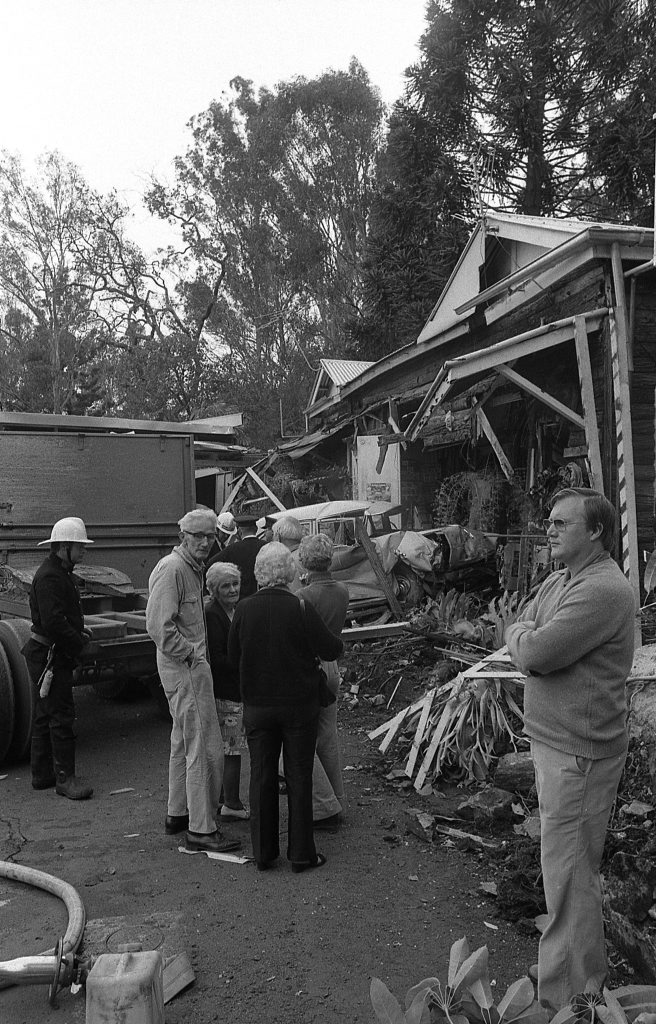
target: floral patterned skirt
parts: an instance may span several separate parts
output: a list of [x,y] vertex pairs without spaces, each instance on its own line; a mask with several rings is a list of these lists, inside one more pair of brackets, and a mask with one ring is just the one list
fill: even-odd
[[216,704],[222,738],[223,739],[225,756],[237,756],[248,750],[243,723],[243,703],[234,701],[217,699]]

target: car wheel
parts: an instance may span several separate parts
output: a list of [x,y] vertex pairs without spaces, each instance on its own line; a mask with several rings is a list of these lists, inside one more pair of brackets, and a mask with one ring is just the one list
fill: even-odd
[[415,573],[408,567],[403,564],[398,564],[394,568],[393,573],[398,586],[398,592],[397,596],[400,604],[403,609],[408,609],[416,607],[425,595],[424,587]]

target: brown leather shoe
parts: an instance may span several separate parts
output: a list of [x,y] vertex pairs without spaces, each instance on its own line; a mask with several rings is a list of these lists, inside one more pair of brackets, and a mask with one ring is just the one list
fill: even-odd
[[186,830],[186,845],[188,849],[197,851],[221,853],[234,851],[241,847],[241,841],[229,839],[222,835],[219,830],[208,834],[200,834]]

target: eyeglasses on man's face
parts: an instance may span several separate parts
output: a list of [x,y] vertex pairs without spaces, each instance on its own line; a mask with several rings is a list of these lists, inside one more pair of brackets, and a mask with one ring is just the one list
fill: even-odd
[[210,542],[214,540],[215,536],[214,532],[210,533],[200,532],[184,531],[186,534],[200,542],[201,541],[205,540]]
[[558,533],[565,532],[568,526],[585,522],[584,520],[573,520],[569,521],[559,518],[552,519],[550,518],[543,519],[543,525],[546,532],[551,528],[554,528]]

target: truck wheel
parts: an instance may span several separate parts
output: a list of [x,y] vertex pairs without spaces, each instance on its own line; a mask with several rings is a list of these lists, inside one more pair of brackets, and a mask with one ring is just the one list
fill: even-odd
[[36,701],[36,688],[30,676],[25,659],[21,652],[22,648],[31,635],[30,623],[24,619],[5,619],[0,622],[0,644],[4,649],[9,662],[13,684],[15,711],[13,738],[8,753],[8,759],[20,761],[28,756],[30,748]]
[[11,744],[14,729],[15,709],[14,690],[9,662],[2,644],[0,644],[0,764],[4,761]]

